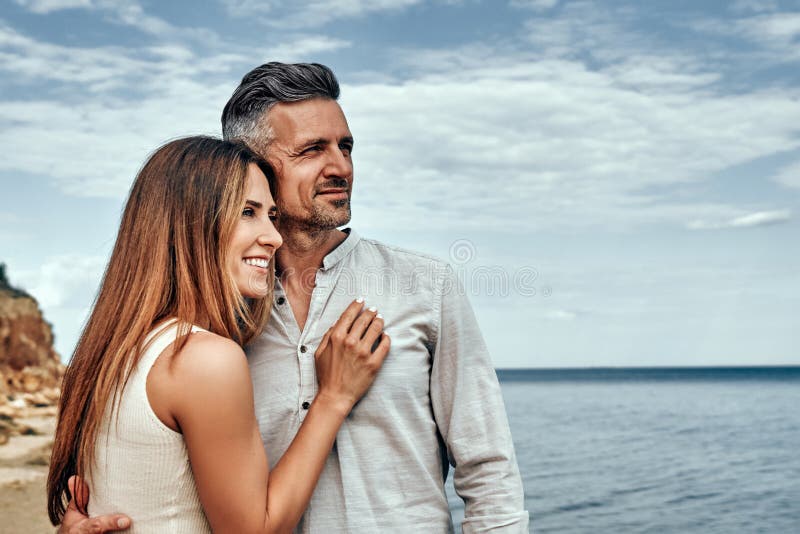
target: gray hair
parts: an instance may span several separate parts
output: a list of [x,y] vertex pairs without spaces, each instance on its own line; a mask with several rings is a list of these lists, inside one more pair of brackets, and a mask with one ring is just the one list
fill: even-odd
[[263,152],[271,141],[272,131],[267,121],[267,112],[276,104],[284,102],[295,102],[317,98],[338,99],[340,91],[338,82],[332,70],[326,66],[315,63],[304,63],[288,64],[277,62],[270,62],[257,67],[246,74],[225,106],[221,117],[223,136],[226,140],[238,139],[244,141],[254,150],[264,156]]

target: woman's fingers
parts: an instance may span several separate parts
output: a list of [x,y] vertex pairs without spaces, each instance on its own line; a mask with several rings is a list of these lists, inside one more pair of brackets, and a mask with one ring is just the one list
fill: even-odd
[[380,336],[383,330],[384,323],[383,318],[380,314],[375,315],[365,332],[362,339],[362,342],[372,353],[373,347]]
[[391,339],[387,334],[383,333],[380,341],[370,357],[375,364],[377,368],[380,368],[389,352],[391,343]]
[[345,402],[351,407],[369,388],[389,351],[390,339],[383,331],[384,323],[374,307],[363,309],[363,300],[352,302],[334,325],[325,333],[316,352],[316,365],[320,395]]
[[334,325],[333,330],[337,331],[341,334],[347,334],[351,328],[352,324],[359,316],[359,314],[363,308],[364,300],[359,298],[353,301],[344,311]]
[[371,307],[363,311],[353,323],[350,329],[348,336],[351,345],[356,346],[362,339],[365,332],[377,314],[377,308]]
[[333,326],[325,332],[315,353],[315,356],[318,357],[322,354],[328,345],[331,334]]

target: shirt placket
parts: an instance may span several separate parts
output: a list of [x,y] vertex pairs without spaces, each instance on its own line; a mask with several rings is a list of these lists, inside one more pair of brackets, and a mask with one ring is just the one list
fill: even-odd
[[316,335],[317,326],[331,292],[331,286],[335,275],[329,270],[319,269],[316,274],[315,284],[304,329],[300,334],[298,341],[295,347],[300,374],[300,385],[298,399],[298,411],[301,421],[304,419],[318,391],[318,386],[315,366],[314,341],[321,337]]
[[[284,329],[287,337],[288,345],[287,349],[293,348],[296,353],[297,373],[298,381],[296,385],[297,396],[296,411],[299,417],[292,422],[292,432],[296,432],[307,408],[303,409],[304,397],[310,396],[305,385],[309,383],[309,372],[304,356],[308,351],[303,342],[303,337],[300,331],[284,289],[278,280],[276,279],[273,298],[275,304],[271,312],[280,318],[279,323]],[[283,377],[288,380],[290,375]]]

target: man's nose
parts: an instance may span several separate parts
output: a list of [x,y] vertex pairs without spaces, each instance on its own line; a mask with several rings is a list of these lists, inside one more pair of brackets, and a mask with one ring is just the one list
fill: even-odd
[[346,154],[340,147],[333,147],[329,152],[328,162],[325,169],[326,176],[332,177],[334,176],[347,179],[351,178],[353,170],[352,160],[350,159],[349,152]]

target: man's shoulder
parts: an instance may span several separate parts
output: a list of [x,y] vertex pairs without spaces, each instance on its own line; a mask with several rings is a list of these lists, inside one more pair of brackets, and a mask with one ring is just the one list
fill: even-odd
[[447,262],[436,256],[407,248],[385,243],[374,239],[366,238],[362,237],[359,242],[358,247],[362,247],[360,252],[382,257],[390,262],[430,268],[440,270],[446,270],[450,267]]

